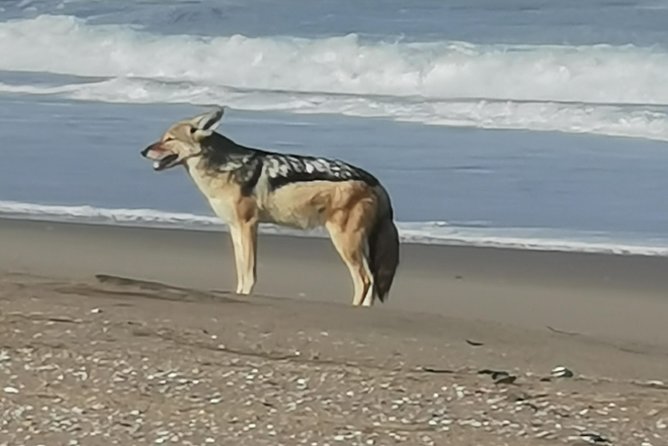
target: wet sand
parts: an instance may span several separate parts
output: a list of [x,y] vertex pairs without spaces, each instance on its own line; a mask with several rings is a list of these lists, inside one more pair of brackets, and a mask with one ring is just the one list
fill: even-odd
[[[668,345],[668,258],[654,257],[530,251],[504,249],[407,244],[402,246],[401,264],[388,303],[373,308],[402,310],[511,324],[525,328],[542,328],[546,326],[624,341]],[[0,220],[0,270],[21,271],[64,278],[87,278],[100,273],[152,280],[201,289],[234,290],[236,278],[228,234],[221,232],[151,229],[7,220]],[[259,241],[256,294],[345,305],[351,302],[352,286],[347,271],[327,239],[266,235],[262,234]]]

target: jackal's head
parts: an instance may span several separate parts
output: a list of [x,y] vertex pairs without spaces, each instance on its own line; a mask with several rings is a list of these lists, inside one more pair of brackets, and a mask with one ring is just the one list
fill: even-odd
[[201,140],[213,133],[224,113],[224,108],[218,107],[211,111],[186,120],[179,121],[171,125],[158,141],[145,148],[140,154],[146,158],[153,161],[154,170],[161,171],[183,163],[190,158],[198,156],[202,153]]

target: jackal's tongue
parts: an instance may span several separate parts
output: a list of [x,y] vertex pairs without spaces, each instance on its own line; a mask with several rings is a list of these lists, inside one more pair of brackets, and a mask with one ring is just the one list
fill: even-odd
[[176,160],[179,156],[175,154],[171,154],[159,160],[155,161],[154,160],[153,167],[155,170],[160,170],[166,167]]

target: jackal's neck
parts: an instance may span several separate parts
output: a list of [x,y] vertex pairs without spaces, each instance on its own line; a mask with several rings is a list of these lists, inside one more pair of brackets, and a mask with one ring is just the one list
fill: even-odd
[[261,151],[239,145],[230,139],[217,133],[213,133],[212,135],[205,138],[200,142],[202,164],[198,166],[211,171],[231,170],[240,167],[243,160],[251,157]]
[[209,199],[213,198],[220,192],[222,187],[229,182],[230,176],[230,172],[217,172],[210,169],[203,157],[193,157],[185,161],[185,166],[189,176],[194,182],[200,191],[202,193]]
[[215,132],[200,141],[200,145],[205,155],[211,157],[245,154],[255,151],[253,149],[239,145],[230,139],[218,133]]

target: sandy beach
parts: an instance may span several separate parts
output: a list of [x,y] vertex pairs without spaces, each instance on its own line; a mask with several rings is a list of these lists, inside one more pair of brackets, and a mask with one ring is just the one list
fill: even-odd
[[[199,0],[173,1],[25,0],[0,2],[0,446],[396,446],[668,446],[668,206],[662,205],[668,185],[668,53],[668,0],[561,2],[439,0],[396,1],[325,0],[284,2]],[[318,220],[350,229],[371,215],[392,216],[402,242],[399,267],[386,303],[354,308],[351,274],[328,238],[267,225],[260,231],[256,285],[251,296],[239,296],[232,242],[219,215],[251,216],[254,200],[264,221]],[[231,203],[216,198],[229,193],[249,198]],[[353,246],[357,238],[342,230],[340,243]],[[299,201],[321,214],[306,216]]]
[[[120,227],[0,219],[0,375],[4,384],[0,401],[0,445],[115,444],[373,445],[398,444],[513,445],[585,444],[668,445],[668,258],[530,251],[404,244],[399,272],[388,303],[368,309],[351,307],[349,276],[327,239],[262,235],[260,241],[256,295],[241,298],[228,291],[236,285],[228,234],[216,232]],[[570,369],[573,377],[551,378],[550,371],[559,365]]]

